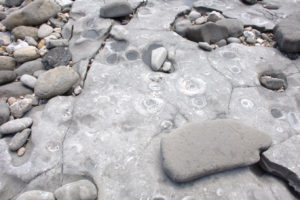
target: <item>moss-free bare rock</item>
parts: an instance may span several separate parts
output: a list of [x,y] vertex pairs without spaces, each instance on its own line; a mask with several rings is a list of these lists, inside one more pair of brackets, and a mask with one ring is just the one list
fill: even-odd
[[16,39],[20,39],[24,40],[26,36],[28,36],[34,38],[36,40],[38,40],[38,29],[34,27],[26,26],[19,26],[17,27],[12,30],[12,33]]
[[164,170],[171,179],[176,182],[184,182],[191,181],[204,176],[223,171],[239,167],[246,166],[256,163],[260,160],[260,151],[267,148],[271,145],[271,138],[264,133],[256,129],[239,123],[233,120],[216,120],[206,122],[189,124],[183,127],[177,129],[162,139],[161,144],[162,161]]

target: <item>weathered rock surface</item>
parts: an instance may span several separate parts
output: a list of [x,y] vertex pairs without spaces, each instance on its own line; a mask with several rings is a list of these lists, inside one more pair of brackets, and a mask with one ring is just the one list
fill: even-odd
[[26,26],[17,26],[19,27],[15,27],[12,31],[12,33],[16,39],[22,39],[24,40],[26,36],[28,36],[34,38],[36,40],[38,40],[38,29],[34,27]]
[[5,84],[7,85],[0,86],[0,97],[16,97],[23,96],[27,94],[32,94],[33,92],[32,90],[26,87],[20,82],[12,82],[14,83]]
[[12,151],[16,151],[22,147],[26,142],[29,136],[30,136],[31,130],[32,129],[24,129],[24,130],[14,135],[11,140],[9,144],[9,149]]
[[1,100],[0,103],[0,126],[4,123],[8,121],[9,120],[10,112],[8,105],[6,102]]
[[16,74],[14,71],[6,70],[2,70],[0,73],[0,85],[1,85],[12,82],[13,81],[14,81],[17,75]]
[[128,15],[133,13],[133,10],[128,2],[124,1],[116,1],[118,2],[107,3],[105,6],[101,7],[100,12],[100,17],[107,18],[114,18],[128,16]]
[[68,48],[64,47],[57,47],[52,49],[43,57],[42,62],[43,64],[45,69],[51,69],[58,66],[63,66],[68,65],[69,62],[72,58],[72,56]]
[[296,12],[286,18],[281,20],[276,26],[274,30],[275,38],[279,48],[283,51],[285,52],[292,53],[300,52],[300,13]]
[[74,182],[64,185],[56,190],[55,191],[54,193],[57,200],[95,200],[97,197],[97,189],[93,183],[87,180],[82,180]]
[[27,112],[32,108],[32,100],[30,99],[25,99],[27,98],[20,100],[12,104],[10,107],[11,114],[16,118],[20,118]]
[[278,176],[288,181],[291,186],[300,194],[300,153],[299,155],[300,149],[300,135],[296,135],[288,139],[282,143],[275,145],[262,154],[261,164],[263,168],[269,172]]
[[23,8],[14,12],[13,12],[5,18],[2,22],[6,27],[9,31],[15,27],[22,25],[27,25],[32,26],[39,25],[45,22],[50,18],[54,16],[60,11],[60,7],[56,4],[54,0],[37,0],[33,2],[32,2]]
[[44,73],[39,76],[34,89],[36,96],[47,99],[55,96],[64,94],[65,93],[78,81],[79,77],[78,75],[72,68],[61,66],[62,67],[57,67],[48,71]]
[[3,135],[7,134],[11,134],[16,133],[25,129],[31,126],[33,122],[33,120],[31,118],[27,117],[19,119],[9,121],[5,123],[0,126],[0,134],[4,134]]
[[53,194],[54,193],[44,191],[36,190],[31,190],[33,191],[28,191],[20,195],[17,199],[18,200],[55,200],[55,198]]
[[268,148],[271,144],[271,138],[264,133],[252,128],[231,120],[217,120],[208,122],[190,124],[173,131],[172,133],[164,138],[161,143],[161,150],[163,167],[166,173],[173,181],[180,182],[185,182],[194,180],[198,178],[231,169],[254,164],[260,160],[259,154],[261,150]]
[[15,59],[11,57],[7,56],[0,56],[0,70],[14,70],[16,65]]
[[37,48],[32,46],[24,46],[26,47],[22,47],[18,49],[14,52],[14,57],[16,61],[22,63],[24,62],[33,60],[39,58],[40,56]]
[[27,74],[31,75],[36,71],[45,69],[44,68],[44,64],[43,66],[42,59],[40,58],[32,61],[30,61],[26,62],[19,66],[15,71],[16,72],[18,76],[23,76],[21,75]]

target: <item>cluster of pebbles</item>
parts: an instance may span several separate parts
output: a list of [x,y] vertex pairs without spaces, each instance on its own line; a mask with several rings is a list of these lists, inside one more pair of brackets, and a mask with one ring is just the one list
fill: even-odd
[[[72,69],[72,56],[68,49],[68,40],[65,33],[62,29],[69,19],[69,12],[72,5],[73,1],[69,0],[60,1],[46,0],[37,0],[33,2],[29,0],[11,1],[7,0],[1,3],[0,8],[1,21],[0,26],[0,125],[0,137],[12,137],[8,148],[12,151],[16,151],[19,156],[25,155],[25,147],[31,132],[30,128],[33,123],[32,119],[25,115],[34,107],[44,103],[51,98],[58,95],[69,94],[78,94],[82,91],[79,82],[79,74]],[[35,7],[39,7],[38,11]]]
[[240,43],[249,46],[262,46],[273,47],[275,43],[273,35],[271,32],[262,32],[250,26],[244,26],[243,22],[237,19],[233,19],[227,18],[221,12],[215,11],[211,11],[211,12],[203,10],[198,12],[198,11],[194,9],[189,12],[182,14],[177,18],[173,24],[172,29],[180,35],[190,40],[197,42],[200,48],[207,51],[212,51],[212,50],[226,45],[232,43]]

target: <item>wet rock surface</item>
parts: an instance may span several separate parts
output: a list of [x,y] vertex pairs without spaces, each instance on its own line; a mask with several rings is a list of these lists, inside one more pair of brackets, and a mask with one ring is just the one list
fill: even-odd
[[[0,86],[0,97],[6,111],[16,103],[31,99],[31,107],[20,119],[32,118],[31,133],[24,144],[19,143],[17,151],[11,151],[9,145],[13,137],[25,128],[16,129],[16,124],[9,130],[17,132],[0,135],[0,199],[36,198],[109,199],[115,200],[150,199],[188,200],[197,199],[298,199],[297,193],[281,179],[265,171],[259,165],[242,167],[211,174],[182,184],[174,183],[163,170],[160,146],[162,138],[170,136],[172,132],[190,123],[206,123],[217,120],[232,120],[267,133],[272,139],[271,149],[283,143],[300,132],[299,98],[299,53],[287,53],[280,49],[273,31],[275,26],[293,13],[299,12],[299,2],[291,0],[274,2],[260,1],[252,5],[230,0],[176,0],[170,1],[148,0],[109,1],[99,0],[36,0],[24,2],[18,7],[5,6],[5,1],[0,1],[0,70],[8,70],[18,75],[13,81]],[[198,30],[209,42],[199,43],[187,39],[188,30],[198,26],[206,28]],[[22,60],[13,56],[24,47],[35,50],[39,57]],[[12,34],[12,30],[21,26],[31,27],[40,31],[40,36],[18,33]],[[161,47],[167,49],[167,54],[158,54],[157,70],[152,69],[152,52]],[[7,123],[16,121],[9,109],[1,128]],[[78,181],[90,182],[90,192],[84,192]],[[101,17],[102,8],[110,9],[109,17]],[[44,80],[41,89],[36,86],[33,78]],[[53,73],[61,65],[66,69]],[[214,26],[212,34],[206,26]],[[277,73],[269,75],[263,73],[271,71]]]

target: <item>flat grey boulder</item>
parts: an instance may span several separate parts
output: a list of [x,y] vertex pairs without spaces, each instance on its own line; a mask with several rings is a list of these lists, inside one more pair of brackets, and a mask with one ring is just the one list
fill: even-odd
[[285,52],[292,53],[300,52],[300,14],[299,12],[291,15],[286,18],[281,20],[276,26],[274,30],[275,39],[278,45],[279,49]]
[[200,25],[189,26],[186,31],[186,37],[190,40],[191,40],[195,42],[200,42],[215,43],[219,41],[219,40],[226,39],[229,35],[228,30],[226,27],[222,26],[218,26],[217,24],[210,22]]
[[28,191],[20,195],[16,200],[55,200],[53,193],[44,191],[36,190],[31,190],[33,191]]
[[6,135],[7,134],[11,134],[19,132],[31,126],[33,122],[34,121],[31,118],[27,117],[24,118],[18,119],[9,121],[5,123],[0,126],[0,134]]
[[282,143],[274,145],[262,154],[260,165],[267,171],[280,177],[288,181],[291,186],[300,194],[300,139],[300,135],[295,135],[288,139]]
[[79,75],[72,68],[63,66],[61,66],[50,70],[44,73],[39,76],[34,89],[36,96],[40,97],[41,98],[46,99],[59,95],[61,95],[67,92],[79,79]]
[[127,16],[132,13],[133,13],[133,10],[128,2],[124,1],[119,1],[115,2],[109,3],[102,7],[101,6],[100,13],[100,17],[107,18],[112,18],[123,17]]
[[43,59],[39,58],[38,59],[26,62],[19,66],[15,71],[16,72],[18,76],[23,76],[21,75],[27,74],[32,75],[35,71],[42,70],[44,69],[44,65],[42,64],[42,60]]
[[28,94],[32,94],[33,92],[32,90],[26,87],[20,82],[13,82],[8,84],[0,86],[0,97],[17,97],[24,96]]
[[268,148],[271,144],[271,138],[264,133],[254,128],[244,125],[232,120],[224,119],[226,120],[217,120],[199,123],[189,124],[177,129],[162,139],[161,144],[162,164],[165,172],[174,182],[188,182],[207,175],[239,167],[247,166],[255,163],[260,160],[260,151]]
[[26,6],[25,7],[10,14],[2,21],[3,25],[9,30],[13,29],[13,28],[21,25],[25,25],[34,26],[39,25],[45,22],[50,18],[55,16],[60,10],[60,6],[55,3],[55,0],[37,0],[35,1],[30,3]]
[[0,125],[1,125],[9,120],[10,112],[8,104],[4,101],[1,100],[0,103]]
[[230,37],[238,37],[242,35],[244,30],[244,26],[243,22],[237,19],[220,19],[222,20],[218,20],[216,23],[218,26],[225,27],[227,30]]
[[97,197],[97,189],[94,184],[90,181],[86,180],[79,180],[81,181],[74,182],[64,185],[56,190],[54,192],[56,200],[95,200]]
[[16,65],[15,59],[11,57],[7,56],[0,56],[0,70],[14,70]]
[[16,151],[22,147],[26,142],[29,136],[30,136],[31,130],[32,129],[24,129],[24,130],[14,135],[11,140],[9,144],[9,149],[12,151]]
[[16,74],[14,71],[6,70],[4,70],[0,72],[0,85],[1,85],[14,81],[17,75]]

